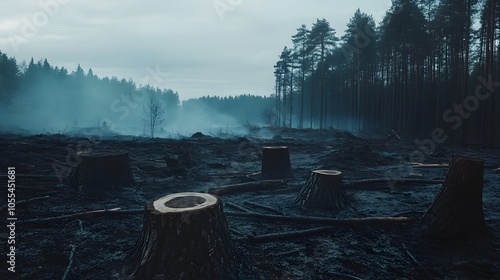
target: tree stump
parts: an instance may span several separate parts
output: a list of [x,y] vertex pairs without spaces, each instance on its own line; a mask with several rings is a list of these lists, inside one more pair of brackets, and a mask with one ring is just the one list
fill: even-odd
[[77,152],[77,164],[72,170],[69,177],[69,184],[78,188],[80,192],[87,194],[100,194],[121,189],[125,187],[135,185],[135,180],[131,170],[128,152],[121,150],[101,150],[99,151]]
[[132,269],[131,274],[137,279],[176,279],[220,279],[229,266],[233,250],[225,217],[223,213],[222,204],[218,198],[210,194],[186,192],[168,195],[148,204],[145,209],[144,221],[141,235],[134,248],[127,257]]
[[270,146],[266,147],[263,147],[263,154],[261,172],[261,177],[263,180],[284,179],[291,178],[292,176],[290,160],[290,156],[289,152],[288,147],[282,146]]
[[296,198],[295,203],[307,209],[315,208],[322,209],[326,209],[339,210],[343,208],[347,205],[347,198],[342,180],[342,174],[340,171],[330,170],[316,170],[311,172],[310,176]]
[[422,218],[423,233],[427,235],[439,238],[467,238],[487,233],[487,226],[484,219],[482,200],[483,186],[484,162],[483,160],[458,156],[453,156],[444,182],[432,205]]

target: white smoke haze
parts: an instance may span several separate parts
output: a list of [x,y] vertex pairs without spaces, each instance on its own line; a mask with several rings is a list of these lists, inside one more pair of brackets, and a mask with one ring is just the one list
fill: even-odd
[[[104,136],[125,135],[149,137],[150,133],[144,111],[148,103],[148,94],[158,94],[135,88],[130,88],[123,91],[102,88],[91,83],[80,83],[71,90],[58,90],[58,85],[50,81],[37,81],[10,100],[10,104],[1,104],[0,119],[0,133],[46,134],[93,135],[99,134]],[[201,132],[205,135],[222,137],[227,136],[237,136],[247,134],[248,130],[243,126],[247,120],[239,120],[235,117],[202,103],[191,102],[188,106],[180,106],[173,100],[161,92],[158,96],[164,107],[163,122],[157,124],[155,131],[155,137],[166,137],[171,138],[188,137],[197,132]],[[254,116],[249,121],[256,125],[265,125],[261,117],[262,111],[256,111]]]

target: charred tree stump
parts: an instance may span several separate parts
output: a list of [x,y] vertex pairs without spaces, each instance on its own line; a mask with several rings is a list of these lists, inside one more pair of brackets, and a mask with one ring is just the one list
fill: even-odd
[[289,152],[288,147],[282,146],[269,146],[267,147],[263,147],[263,154],[261,172],[261,178],[264,180],[280,179],[284,179],[291,178],[292,176],[290,160],[290,156]]
[[310,176],[296,198],[295,203],[307,209],[315,208],[339,210],[345,207],[347,203],[347,198],[342,181],[342,174],[340,171],[330,170],[316,170],[311,172]]
[[87,194],[100,194],[121,189],[125,187],[135,185],[135,180],[131,170],[128,152],[121,150],[103,150],[99,151],[81,152],[77,153],[77,164],[72,170],[69,177],[69,184],[78,188],[80,192]]
[[144,222],[141,235],[134,248],[127,258],[132,269],[131,273],[134,279],[171,279],[220,279],[229,267],[233,250],[225,217],[223,213],[222,204],[218,198],[210,194],[185,192],[169,195],[148,204],[145,209]]
[[430,236],[441,238],[466,238],[484,234],[487,232],[487,226],[484,219],[482,200],[483,186],[484,160],[469,158],[458,156],[453,156],[444,182],[439,193],[436,197],[432,205],[424,215],[421,220],[423,227],[423,233]]

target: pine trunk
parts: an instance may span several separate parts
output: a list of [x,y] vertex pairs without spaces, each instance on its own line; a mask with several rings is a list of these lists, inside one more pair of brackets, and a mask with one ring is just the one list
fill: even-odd
[[263,147],[263,154],[262,163],[261,176],[263,180],[285,179],[293,177],[292,176],[290,158],[288,147],[280,146],[273,146],[269,147]]
[[119,190],[125,187],[135,185],[135,180],[130,167],[129,155],[127,151],[119,150],[103,150],[99,151],[81,152],[77,153],[77,164],[72,170],[69,177],[69,184],[78,188],[80,192],[87,194],[97,195],[112,191]]
[[339,210],[345,207],[348,201],[342,181],[342,172],[331,170],[316,170],[311,172],[311,174],[308,180],[302,188],[295,200],[295,203],[307,209],[315,208]]
[[174,194],[163,197],[147,205],[145,211],[142,233],[134,248],[127,257],[131,270],[131,276],[135,279],[220,279],[228,269],[233,251],[228,228],[220,200],[213,195],[201,193],[187,193]]
[[446,177],[445,181],[440,191],[429,210],[425,213],[422,219],[423,232],[427,235],[442,238],[454,238],[471,237],[488,232],[484,217],[482,201],[483,185],[484,161],[482,160],[457,156],[453,156]]

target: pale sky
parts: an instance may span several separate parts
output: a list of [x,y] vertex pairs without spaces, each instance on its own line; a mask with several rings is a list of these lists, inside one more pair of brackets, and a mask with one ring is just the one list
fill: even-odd
[[181,100],[208,95],[218,95],[222,96],[243,94],[270,95],[274,89],[273,67],[284,46],[292,46],[291,37],[303,23],[310,28],[317,18],[326,18],[341,37],[347,24],[357,8],[373,16],[378,24],[390,6],[390,0],[318,0],[314,1],[294,0],[153,0],[146,1],[132,0],[25,0],[21,1],[0,0],[0,50],[10,56],[14,56],[20,62],[34,57],[35,61],[46,58],[52,66],[66,67],[71,73],[79,63],[86,72],[91,67],[96,75],[132,79],[138,84],[148,83],[161,88],[168,88],[179,92]]

